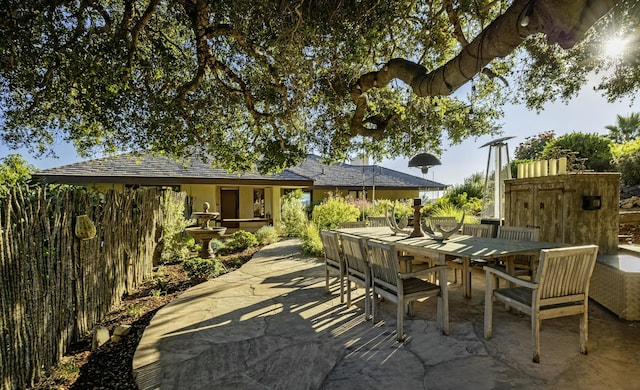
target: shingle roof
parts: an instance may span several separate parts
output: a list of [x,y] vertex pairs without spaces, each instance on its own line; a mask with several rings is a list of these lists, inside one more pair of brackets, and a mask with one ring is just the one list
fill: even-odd
[[444,189],[447,185],[394,170],[374,165],[354,165],[342,163],[327,165],[321,162],[320,156],[310,155],[301,165],[287,169],[297,174],[314,179],[314,188],[354,188],[371,187],[374,185],[378,188],[395,188]]
[[289,168],[278,174],[272,175],[262,175],[256,172],[251,172],[240,175],[229,173],[222,169],[213,168],[208,164],[196,159],[188,161],[175,161],[163,156],[156,156],[133,154],[125,154],[117,156],[86,161],[44,170],[33,174],[34,179],[53,183],[82,184],[103,182],[110,183],[167,185],[184,184],[257,184],[261,183],[266,184],[284,181],[291,185],[310,186],[317,188],[358,188],[375,186],[379,188],[436,189],[444,189],[445,185],[415,176],[373,165],[359,165],[341,164],[327,165],[321,162],[320,157],[312,154],[298,166]]
[[53,168],[41,171],[32,175],[35,179],[53,183],[81,184],[103,182],[107,183],[148,184],[162,185],[173,184],[210,184],[236,182],[249,183],[286,181],[294,185],[311,185],[311,180],[287,170],[275,175],[265,175],[249,172],[241,175],[230,173],[223,169],[216,169],[198,159],[176,161],[163,156],[156,156],[132,154],[124,154],[118,156],[96,159]]

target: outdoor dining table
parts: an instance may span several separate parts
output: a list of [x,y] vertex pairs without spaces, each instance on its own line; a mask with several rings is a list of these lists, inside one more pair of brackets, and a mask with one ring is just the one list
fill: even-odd
[[396,249],[415,256],[419,256],[437,260],[439,264],[444,265],[447,259],[456,258],[462,259],[463,266],[462,279],[464,298],[471,298],[471,285],[470,268],[471,259],[478,259],[489,261],[499,259],[505,261],[507,272],[514,273],[514,256],[521,254],[535,254],[544,249],[566,246],[566,244],[554,242],[525,241],[478,237],[456,234],[442,241],[435,240],[427,236],[423,237],[412,237],[402,234],[395,234],[387,227],[376,227],[374,228],[353,228],[337,229],[336,231],[395,244]]

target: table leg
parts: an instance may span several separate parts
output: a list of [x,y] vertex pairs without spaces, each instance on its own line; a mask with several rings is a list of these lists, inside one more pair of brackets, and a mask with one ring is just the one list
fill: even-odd
[[462,277],[463,289],[463,297],[467,298],[471,298],[471,275],[470,262],[470,258],[466,257],[462,257],[463,263]]
[[[505,258],[505,266],[506,272],[510,274],[511,275],[515,275],[515,256],[509,256]],[[511,288],[515,286],[513,282],[508,282],[507,285],[510,289]]]
[[[442,327],[442,331],[444,335],[449,335],[449,313],[448,290],[448,269],[441,270],[440,277],[438,282],[441,287],[441,305],[440,305],[442,313],[439,313],[443,322],[441,325]],[[446,255],[440,253],[438,261],[440,265],[446,265]]]

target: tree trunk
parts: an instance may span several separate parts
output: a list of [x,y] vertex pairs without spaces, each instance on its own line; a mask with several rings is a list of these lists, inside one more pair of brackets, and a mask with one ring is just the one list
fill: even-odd
[[454,58],[439,68],[430,72],[424,67],[409,60],[398,58],[390,60],[381,70],[365,74],[351,87],[351,95],[356,107],[351,124],[351,135],[374,136],[386,128],[395,117],[382,118],[377,117],[365,118],[367,111],[367,91],[373,88],[382,88],[395,79],[399,79],[411,86],[414,93],[419,96],[448,96],[480,72],[488,72],[485,67],[491,61],[496,58],[504,57],[513,52],[528,36],[539,33],[545,33],[548,43],[555,43],[566,49],[572,47],[582,39],[587,30],[616,4],[616,0],[516,0],[506,11],[488,26]]

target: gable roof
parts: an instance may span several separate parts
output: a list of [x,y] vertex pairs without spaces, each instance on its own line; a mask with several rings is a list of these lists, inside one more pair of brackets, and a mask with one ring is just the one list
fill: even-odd
[[163,156],[155,156],[131,153],[117,156],[85,161],[40,171],[31,175],[34,179],[49,183],[79,184],[106,183],[149,185],[208,184],[275,185],[284,182],[289,185],[311,187],[319,189],[332,189],[337,187],[347,189],[359,189],[374,186],[383,189],[445,189],[446,185],[393,170],[373,165],[361,165],[341,164],[327,165],[321,162],[320,156],[311,155],[298,166],[286,169],[278,174],[262,175],[256,172],[249,172],[241,175],[230,173],[223,169],[214,168],[198,159],[176,161]]
[[292,185],[299,186],[312,186],[312,179],[287,171],[272,175],[265,175],[249,172],[241,175],[230,173],[223,169],[214,168],[209,164],[203,162],[198,159],[176,161],[164,156],[155,156],[130,153],[117,156],[86,161],[48,169],[32,174],[34,179],[50,183],[78,184],[107,183],[149,185],[204,184],[265,184],[272,185],[277,182],[285,181]]
[[374,186],[381,189],[396,189],[400,188],[413,189],[429,189],[434,190],[447,188],[445,184],[440,183],[394,170],[375,165],[356,165],[341,163],[331,165],[327,165],[321,162],[321,158],[315,155],[309,155],[309,157],[299,165],[288,169],[294,173],[314,179],[314,188],[322,189],[341,188],[346,188],[361,189],[363,186],[370,187]]

